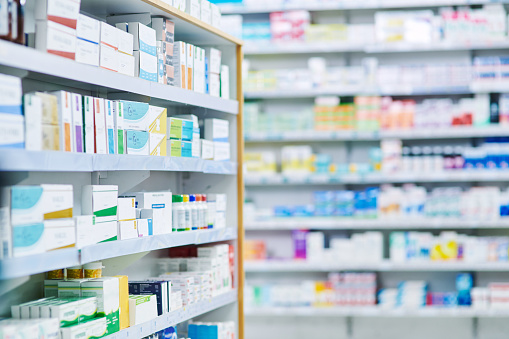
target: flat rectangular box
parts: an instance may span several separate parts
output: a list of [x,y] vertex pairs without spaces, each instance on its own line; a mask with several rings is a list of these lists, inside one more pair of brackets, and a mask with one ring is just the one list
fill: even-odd
[[119,29],[104,22],[100,22],[100,43],[107,46],[116,51],[119,47]]
[[149,105],[149,132],[163,135],[166,139],[167,131],[167,108],[160,107]]
[[136,220],[129,220],[127,221],[118,221],[118,239],[120,240],[133,239],[138,238],[138,235],[137,224]]
[[182,119],[178,118],[170,117],[167,120],[167,137],[168,139],[181,140],[182,138]]
[[149,131],[150,121],[149,104],[145,103],[130,101],[121,100],[118,102],[123,104],[124,130],[130,130]]
[[60,151],[60,129],[58,125],[43,124],[42,125],[42,149],[45,150]]
[[71,93],[71,100],[72,122],[72,138],[73,136],[72,144],[72,148],[74,152],[83,153],[84,151],[83,128],[83,106],[82,104],[83,102],[81,94]]
[[229,67],[225,65],[221,65],[220,82],[221,90],[220,92],[221,98],[228,99],[230,98],[230,82]]
[[152,56],[156,57],[157,48],[156,47],[156,31],[149,27],[138,22],[128,22],[128,33],[133,34],[133,47],[134,51],[144,52]]
[[96,230],[95,223],[95,215],[83,215],[74,217],[75,222],[76,240],[76,248],[80,249],[86,246],[92,245],[96,243],[94,235]]
[[173,60],[174,46],[173,42],[159,41],[156,42],[157,50],[157,55],[163,55],[163,58],[164,64],[173,66]]
[[205,93],[205,53],[204,49],[195,46],[194,57],[194,63],[193,61],[194,68],[194,72],[193,87],[195,92],[201,93]]
[[201,147],[201,158],[207,160],[213,160],[214,158],[214,143],[211,141],[203,139],[200,139]]
[[134,51],[135,65],[135,76],[149,81],[156,82],[158,81],[158,61],[157,57],[142,51]]
[[117,32],[119,40],[118,52],[120,52],[131,56],[133,55],[134,41],[134,37],[131,33],[123,31],[124,30],[117,29]]
[[212,19],[211,14],[212,16],[211,9],[211,3],[207,0],[201,0],[200,13],[200,19],[204,22],[210,25],[212,24]]
[[118,227],[117,223],[116,216],[107,216],[105,217],[96,217],[95,227],[96,231],[94,233],[94,242],[99,243],[112,241],[116,241],[118,238]]
[[230,159],[230,143],[220,142],[214,142],[214,161],[229,161]]
[[194,56],[195,46],[191,44],[187,43],[186,46],[186,60],[187,72],[186,76],[187,80],[187,89],[192,90],[194,90]]
[[222,55],[220,50],[211,47],[207,47],[206,49],[205,47],[205,54],[208,60],[209,66],[209,73],[218,74],[220,74],[221,68],[221,57]]
[[116,114],[116,108],[115,101],[105,99],[105,106],[106,110],[105,114],[106,124],[107,149],[107,154],[116,154],[116,146],[115,148],[116,141],[115,130],[115,126],[114,122]]
[[0,148],[25,148],[25,117],[21,115],[17,115],[11,114],[0,113],[0,134],[3,138],[0,138]]
[[88,281],[88,279],[73,279],[69,280],[63,280],[58,283],[58,297],[61,298],[71,298],[82,297],[82,292],[81,287],[84,282]]
[[192,16],[196,18],[201,19],[201,9],[200,0],[186,0],[185,11],[187,13]]
[[124,111],[124,105],[122,101],[115,101],[116,108],[114,118],[114,126],[115,144],[116,154],[126,154],[126,143],[124,127],[124,117],[123,119]]
[[0,74],[0,102],[2,102],[0,109],[0,113],[19,115],[23,115],[22,106],[22,89],[21,78],[14,76]]
[[62,147],[62,151],[69,152],[73,152],[73,135],[72,118],[73,114],[71,106],[71,93],[64,91],[59,91],[50,93],[57,97],[57,101],[59,116],[60,138],[60,144]]
[[182,88],[187,89],[187,62],[186,47],[186,43],[181,41],[176,41],[174,44],[173,59],[173,63],[175,75],[174,86]]
[[97,312],[105,314],[107,331],[106,331],[105,335],[109,335],[119,331],[120,327],[119,320],[119,310],[120,306],[119,304],[120,300],[119,295],[120,294],[119,287],[119,279],[115,277],[105,277],[101,278],[95,279],[82,283],[82,295],[85,297],[96,297],[98,302]]
[[75,30],[77,27],[77,23],[79,15],[81,0],[39,0],[35,2],[35,7],[34,16],[35,20],[46,20],[51,21]]
[[158,316],[168,312],[168,281],[130,281],[129,284],[129,293],[132,295],[156,295],[157,304]]
[[217,142],[229,142],[229,121],[221,119],[205,119],[204,126],[204,138],[207,140]]
[[142,155],[150,155],[149,132],[143,131],[130,130],[126,130],[126,136],[127,154]]
[[130,326],[134,326],[145,323],[157,317],[157,303],[155,295],[129,295],[129,314]]
[[76,34],[77,38],[95,44],[99,44],[101,39],[101,25],[99,21],[90,17],[86,16],[82,14],[79,14],[77,22]]
[[115,221],[117,216],[118,196],[118,186],[114,185],[84,185],[82,189],[81,210],[83,215],[93,215],[97,217],[115,217]]
[[104,336],[104,333],[107,333],[107,318],[95,318],[95,319],[76,325],[63,328],[60,331],[61,335],[61,339],[68,339],[91,338],[100,338]]
[[190,120],[182,119],[182,128],[181,139],[184,141],[192,141],[194,132],[194,124],[192,120]]
[[48,93],[36,92],[35,95],[41,98],[43,107],[42,114],[42,124],[49,124],[58,126],[59,121],[58,114],[58,105],[56,96]]
[[192,157],[192,142],[186,141],[181,141],[181,157]]
[[67,248],[71,248],[75,247],[76,243],[76,228],[73,219],[56,219],[52,220],[44,220],[44,230],[43,241],[45,245],[45,252],[61,249]]
[[166,18],[152,18],[152,27],[156,33],[156,41],[164,41],[170,43],[174,43],[174,39],[175,23],[170,20]]
[[136,203],[135,198],[131,197],[120,197],[116,200],[118,201],[117,215],[117,219],[118,221],[122,221],[135,220],[136,218]]
[[106,115],[105,103],[103,98],[93,98],[94,110],[94,123],[95,129],[94,133],[95,137],[95,153],[100,154],[107,154],[107,150],[106,123],[105,117]]
[[119,64],[118,73],[134,77],[135,75],[135,60],[134,56],[128,55],[121,52],[116,52],[119,54],[117,55]]
[[152,219],[136,219],[138,231],[138,237],[144,237],[153,235],[153,223]]
[[76,31],[68,27],[49,21],[36,21],[36,31],[37,31],[35,43],[35,49],[52,54],[57,55],[74,60],[76,52]]
[[102,68],[107,69],[114,72],[118,72],[119,66],[119,59],[117,50],[108,45],[101,43],[100,46],[100,55],[99,66]]
[[83,96],[83,118],[84,126],[83,130],[84,136],[84,152],[90,154],[95,153],[95,139],[94,108],[94,102],[93,97],[89,96]]
[[76,51],[75,60],[81,63],[94,66],[99,66],[100,58],[100,49],[99,44],[89,42],[81,39],[77,39],[76,46]]
[[159,156],[167,156],[167,142],[166,135],[155,133],[149,132],[150,136],[149,135],[150,141],[149,140],[150,146],[150,155]]
[[179,140],[169,140],[170,146],[170,156],[177,157],[181,157],[182,151],[181,141]]

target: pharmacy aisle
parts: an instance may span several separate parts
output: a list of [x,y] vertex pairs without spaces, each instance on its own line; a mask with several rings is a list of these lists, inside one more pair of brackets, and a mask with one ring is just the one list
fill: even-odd
[[2,185],[0,197],[0,338],[115,338],[223,338],[243,338],[243,251],[243,157],[243,102],[241,74],[242,41],[221,30],[221,10],[209,1],[111,0],[0,0],[0,180]]
[[240,35],[246,43],[244,63],[246,204],[244,210],[246,233],[245,257],[246,283],[245,293],[246,337],[280,338],[309,337],[370,339],[409,338],[502,338],[507,332],[509,277],[509,236],[508,153],[509,82],[503,71],[508,63],[508,1],[438,0],[407,1],[293,0],[221,0],[221,8],[228,16],[229,31]]

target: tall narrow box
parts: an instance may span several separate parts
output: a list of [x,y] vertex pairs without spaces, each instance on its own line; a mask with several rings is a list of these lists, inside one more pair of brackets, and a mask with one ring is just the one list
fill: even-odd
[[154,106],[150,106],[149,109],[150,123],[149,127],[150,139],[150,154],[155,155],[166,156],[167,154],[167,109],[165,108]]
[[124,124],[124,120],[123,116],[124,112],[124,105],[122,101],[115,101],[116,108],[114,118],[114,124],[115,130],[114,134],[116,138],[115,146],[117,154],[125,154],[126,152]]
[[106,122],[105,103],[103,98],[93,98],[94,106],[94,110],[95,142],[95,153],[100,154],[107,154],[108,151],[106,133]]
[[98,306],[97,310],[98,314],[102,315],[106,318],[107,330],[105,335],[109,335],[119,331],[120,329],[120,322],[119,318],[120,310],[120,291],[119,278],[113,277],[104,277],[86,281],[81,284],[82,294],[83,297],[97,297]]
[[24,105],[25,127],[25,148],[28,150],[32,150],[37,151],[42,150],[42,102],[41,98],[33,94],[26,94],[23,98]]
[[174,86],[179,87],[185,89],[189,89],[187,86],[188,82],[187,81],[187,62],[186,47],[186,43],[181,41],[174,42],[173,61],[174,71]]
[[83,129],[84,145],[84,149],[85,153],[91,154],[95,153],[95,135],[94,112],[94,98],[90,96],[83,96],[83,122],[84,126]]
[[170,20],[166,18],[152,18],[152,27],[156,33],[156,41],[164,41],[170,43],[174,43],[174,37],[175,23]]
[[122,275],[113,276],[119,279],[119,321],[120,331],[130,326],[129,319],[129,293],[128,276]]
[[196,47],[191,44],[187,43],[186,46],[186,55],[187,77],[187,89],[192,90],[194,89],[194,52],[195,48]]
[[194,53],[194,59],[193,63],[194,69],[193,68],[194,73],[193,86],[194,90],[199,93],[205,93],[205,53],[204,49],[195,46]]
[[83,129],[83,106],[82,97],[80,94],[72,93],[71,96],[72,120],[73,128],[73,149],[75,152],[82,153],[84,152],[84,148]]
[[230,82],[229,67],[225,65],[221,65],[220,84],[220,92],[221,98],[228,99],[230,98]]
[[115,126],[114,122],[115,118],[115,102],[111,100],[105,100],[105,109],[106,107],[105,114],[106,133],[107,141],[107,154],[116,154],[115,139]]
[[70,92],[62,91],[52,92],[57,98],[59,116],[60,138],[60,145],[62,146],[62,150],[66,152],[73,152],[73,142],[72,119],[71,96]]

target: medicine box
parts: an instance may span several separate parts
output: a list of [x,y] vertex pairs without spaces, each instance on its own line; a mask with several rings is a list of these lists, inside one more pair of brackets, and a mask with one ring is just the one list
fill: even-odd
[[0,74],[0,102],[2,102],[2,106],[0,108],[0,113],[3,113],[17,115],[22,115],[22,91],[21,78],[2,74]]
[[72,121],[73,131],[72,135],[73,137],[73,141],[72,148],[74,152],[83,153],[84,151],[83,142],[84,144],[83,135],[83,105],[82,96],[79,94],[71,93],[71,99]]
[[173,60],[174,46],[173,42],[159,41],[156,42],[157,51],[157,55],[162,55],[163,57],[163,63],[167,65],[172,65],[173,67]]
[[124,329],[129,327],[129,295],[128,276],[124,275],[118,275],[114,277],[119,279],[119,306],[120,310],[119,319],[120,330]]
[[191,141],[193,138],[194,128],[194,124],[192,120],[190,120],[182,119],[182,126],[181,139],[184,141]]
[[46,124],[42,123],[42,149],[45,150],[52,150],[59,151],[60,149],[60,129],[58,125],[54,125]]
[[155,133],[150,132],[150,142],[149,140],[150,148],[150,155],[159,156],[167,156],[167,142],[166,135]]
[[119,29],[117,29],[118,39],[119,40],[118,51],[124,54],[132,56],[133,54],[134,41],[134,37],[132,34]]
[[208,140],[200,139],[201,147],[201,158],[207,160],[213,160],[214,156],[214,144],[213,142]]
[[133,239],[138,238],[138,235],[137,224],[136,220],[129,220],[127,221],[118,221],[118,239],[120,240]]
[[118,73],[119,73],[133,77],[135,76],[135,58],[134,56],[125,54],[121,52],[117,52],[118,64]]
[[76,245],[77,248],[80,249],[86,246],[92,245],[96,243],[95,236],[96,227],[95,224],[95,215],[83,215],[81,216],[75,216],[74,219],[75,223]]
[[219,76],[221,69],[221,51],[217,49],[211,47],[207,47],[206,49],[205,47],[205,54],[208,60],[209,68],[209,73],[218,74]]
[[149,104],[145,103],[122,100],[118,102],[123,105],[124,130],[131,130],[148,131],[149,129],[150,123]]
[[63,280],[51,279],[53,280],[44,280],[44,296],[45,298],[54,297],[58,297],[58,282]]
[[187,67],[186,42],[178,41],[174,43],[173,59],[174,73],[174,86],[186,89],[188,89],[187,84],[188,83],[186,78],[187,72]]
[[81,63],[94,66],[99,66],[100,62],[100,44],[92,43],[88,41],[80,39],[77,39],[76,44],[76,51],[75,60]]
[[150,155],[149,140],[150,140],[149,136],[150,136],[149,132],[144,131],[130,130],[126,130],[126,134],[127,154],[144,155]]
[[186,141],[181,141],[181,157],[192,157],[192,142]]
[[61,339],[67,339],[90,338],[101,338],[107,334],[107,318],[96,318],[89,321],[60,329]]
[[157,302],[157,310],[158,316],[168,312],[168,281],[130,281],[129,284],[129,293],[132,295],[155,295]]
[[96,297],[98,304],[97,310],[99,314],[104,314],[106,319],[106,326],[107,328],[106,335],[108,335],[119,331],[120,327],[119,322],[119,304],[120,300],[119,295],[119,279],[115,277],[104,277],[95,279],[82,283],[82,297]]
[[135,326],[140,324],[145,323],[157,317],[157,303],[155,295],[129,295],[129,314],[130,326]]
[[104,44],[100,44],[100,55],[99,66],[102,68],[107,69],[111,71],[118,72],[119,66],[119,59],[117,50],[109,45]]
[[35,48],[38,50],[57,55],[74,60],[75,59],[76,45],[76,31],[70,28],[51,21],[36,21],[36,33]]
[[61,298],[72,298],[81,297],[82,295],[82,291],[81,287],[84,282],[88,281],[88,279],[70,279],[68,280],[63,280],[58,282],[58,297]]
[[214,142],[214,161],[229,161],[230,159],[230,143],[220,142]]
[[114,121],[116,113],[115,115],[116,106],[114,101],[109,100],[105,100],[105,109],[106,107],[105,116],[106,126],[107,148],[107,154],[116,154],[115,140],[116,141]]
[[107,138],[106,138],[105,103],[103,98],[93,98],[94,108],[94,115],[95,137],[95,153],[100,154],[107,154]]
[[171,192],[138,192],[134,194],[137,204],[137,208],[142,209],[153,209],[154,211],[152,223],[153,223],[153,235],[171,233],[172,227],[172,196]]
[[204,126],[204,138],[207,140],[217,142],[229,142],[229,124],[228,120],[218,119],[205,119]]
[[76,231],[74,221],[73,219],[56,219],[52,220],[44,220],[44,232],[42,240],[45,245],[45,251],[51,251],[66,248],[70,248],[75,247],[76,241]]
[[126,142],[124,128],[124,117],[123,119],[124,111],[124,105],[122,101],[115,101],[116,109],[115,108],[114,123],[115,149],[117,154],[126,154]]
[[144,237],[148,236],[153,235],[153,226],[152,219],[138,219],[136,220],[137,224],[138,232],[138,237]]
[[167,133],[168,131],[167,137],[168,139],[181,140],[182,138],[182,119],[178,118],[170,117],[167,120]]
[[47,20],[64,25],[74,30],[77,28],[77,24],[80,8],[80,0],[38,0],[35,4],[34,16],[36,20]]
[[57,127],[59,122],[58,113],[58,105],[56,96],[48,93],[36,92],[36,96],[40,97],[42,101],[42,123],[45,124],[56,125]]
[[91,154],[95,152],[95,136],[94,132],[95,128],[94,121],[94,102],[93,97],[87,96],[83,96],[83,120],[84,126],[83,130],[84,134],[84,149],[85,153]]
[[186,12],[186,0],[173,0],[173,6],[179,10]]
[[185,0],[186,2],[185,8],[185,12],[192,16],[196,18],[201,19],[201,9],[200,0]]
[[142,51],[134,51],[135,65],[135,76],[149,81],[156,82],[158,81],[158,77],[157,66],[158,66],[157,57]]
[[156,57],[156,31],[149,27],[138,22],[128,22],[128,33],[133,34],[133,47],[134,51],[144,52],[155,57]]
[[149,132],[164,135],[166,139],[167,125],[167,109],[165,108],[154,106],[149,106]]
[[82,14],[79,14],[77,22],[76,34],[77,38],[94,44],[99,44],[101,39],[101,25],[99,21],[90,17],[86,16]]
[[12,245],[13,249],[12,251],[14,257],[21,257],[23,256],[40,254],[45,252],[45,245],[43,241],[44,227],[44,222],[35,222],[37,223],[26,224],[14,226],[14,224],[12,228]]
[[71,105],[71,93],[64,91],[58,91],[52,93],[57,99],[58,110],[59,116],[60,138],[60,145],[62,146],[62,150],[66,152],[73,152],[72,145],[73,145],[72,138],[73,140],[72,131],[72,114],[73,116]]
[[222,98],[229,99],[230,97],[230,84],[229,67],[225,65],[221,65],[220,82],[220,94]]
[[205,93],[205,53],[204,49],[195,46],[194,55],[194,63],[193,61],[194,68],[194,72],[193,87],[195,92],[201,93]]
[[118,200],[117,216],[117,220],[120,221],[135,220],[136,218],[136,202],[134,197],[119,197]]
[[81,210],[83,215],[93,215],[97,217],[105,217],[114,216],[116,221],[117,213],[117,206],[118,186],[114,185],[86,185],[82,187],[82,191]]
[[41,318],[53,318],[58,319],[60,327],[70,326],[78,323],[79,321],[80,302],[79,299],[73,298],[67,300],[59,299],[42,306],[40,313],[41,313]]
[[168,65],[164,65],[163,70],[163,81],[165,81],[164,84],[172,86],[174,86],[175,82],[175,70],[174,66]]
[[0,140],[0,148],[25,148],[25,120],[24,116],[11,114],[0,113],[0,134],[2,137]]
[[221,12],[220,7],[213,3],[210,4],[211,8],[211,25],[217,28],[221,28]]
[[169,140],[170,144],[170,156],[177,157],[181,157],[182,148],[180,140]]
[[94,233],[94,242],[97,243],[112,241],[118,240],[118,230],[116,216],[107,216],[105,217],[95,217],[95,227],[96,231]]
[[202,0],[200,1],[201,5],[200,12],[200,17],[202,21],[210,25],[212,24],[211,9],[211,3],[207,0]]
[[191,44],[187,43],[186,46],[186,56],[187,76],[186,74],[187,80],[187,89],[192,90],[194,90],[194,56],[195,46]]
[[166,18],[152,18],[152,22],[151,27],[155,30],[156,34],[156,41],[164,41],[170,43],[174,43],[174,37],[175,23],[170,20]]
[[119,29],[104,22],[100,22],[100,42],[103,46],[107,46],[116,51],[119,47]]
[[72,185],[46,184],[42,184],[41,186],[43,190],[42,200],[43,202],[42,206],[43,216],[45,220],[67,218],[72,218],[73,214],[73,189]]

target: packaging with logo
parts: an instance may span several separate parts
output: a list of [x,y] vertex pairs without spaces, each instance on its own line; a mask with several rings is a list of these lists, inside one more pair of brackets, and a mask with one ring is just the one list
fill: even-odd
[[90,280],[81,284],[82,292],[83,297],[96,297],[98,306],[97,311],[98,316],[102,316],[106,318],[106,335],[112,334],[120,330],[119,315],[120,303],[120,291],[119,278],[115,277],[104,277]]
[[149,132],[144,131],[130,130],[126,130],[126,136],[127,154],[142,155],[150,155],[150,150],[149,146],[150,140],[150,136]]

